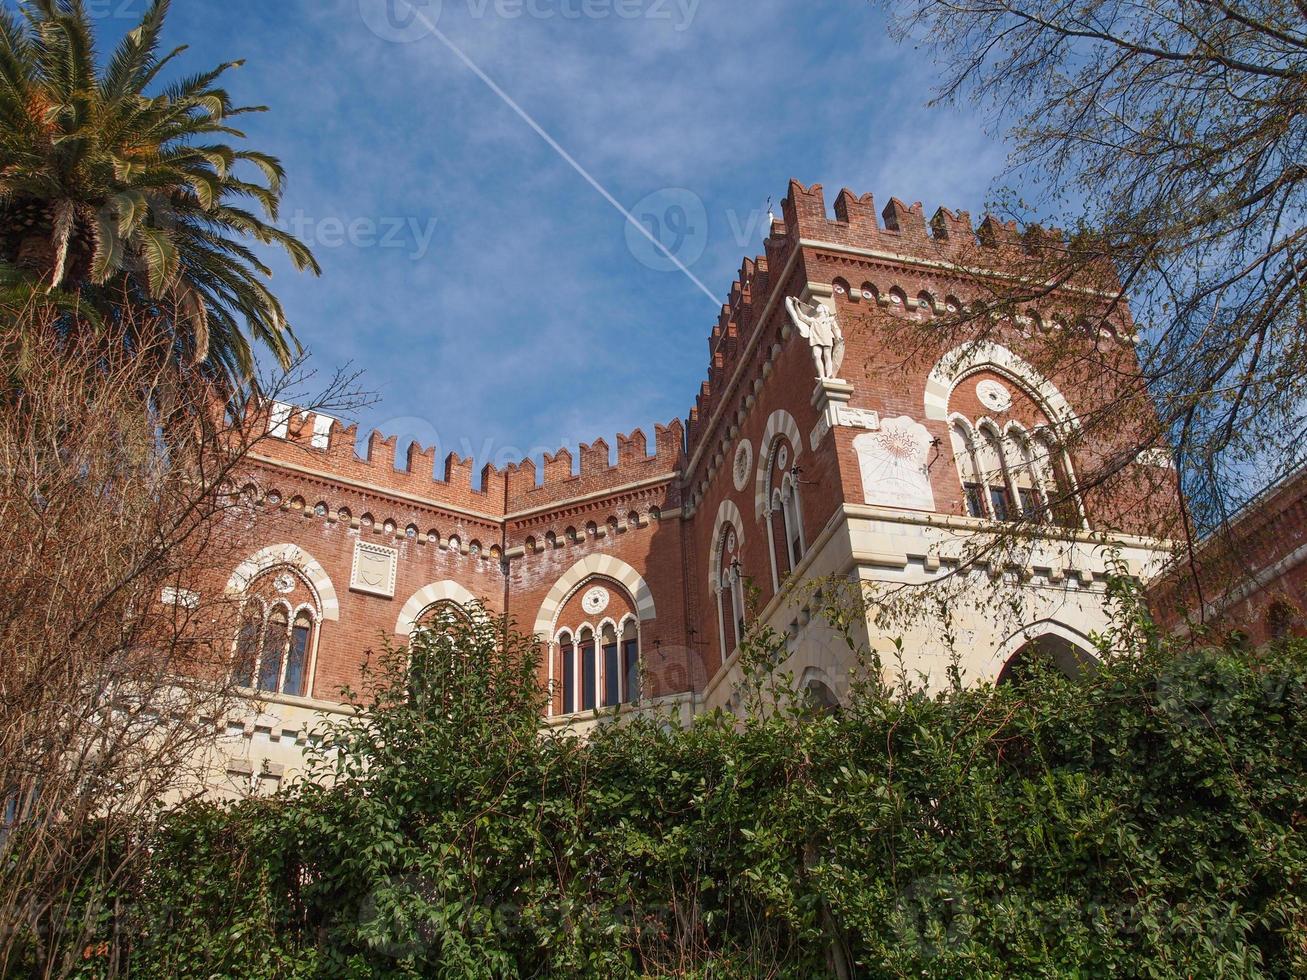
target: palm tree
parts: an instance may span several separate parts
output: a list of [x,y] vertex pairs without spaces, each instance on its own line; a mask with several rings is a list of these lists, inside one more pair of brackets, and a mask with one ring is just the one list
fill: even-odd
[[29,0],[19,15],[0,6],[0,286],[10,291],[21,281],[62,310],[72,297],[117,342],[132,342],[126,334],[144,319],[170,332],[172,356],[181,364],[195,365],[231,394],[254,387],[253,341],[263,345],[284,369],[301,349],[278,301],[265,283],[272,272],[250,247],[255,242],[282,248],[299,270],[321,271],[307,246],[275,226],[285,172],[276,157],[230,146],[246,135],[229,124],[233,117],[266,108],[234,105],[217,82],[240,61],[225,63],[208,72],[159,84],[161,73],[185,47],[159,57],[159,41],[170,0],[153,0],[138,26],[125,36],[102,68],[97,62],[92,29],[82,0]]

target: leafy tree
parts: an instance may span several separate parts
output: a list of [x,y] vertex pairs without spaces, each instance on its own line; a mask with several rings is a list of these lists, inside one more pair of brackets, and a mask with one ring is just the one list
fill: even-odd
[[[1064,345],[1045,354],[1063,368],[1086,365],[1107,385],[1121,382],[1119,366],[1097,352],[1103,329],[1122,330],[1122,292],[1142,327],[1141,374],[1128,387],[1156,401],[1157,419],[1139,414],[1147,399],[1117,398],[1084,424],[1096,432],[1130,431],[1136,450],[1169,443],[1176,448],[1197,525],[1210,528],[1226,520],[1251,472],[1279,474],[1301,461],[1307,387],[1307,292],[1304,285],[1307,202],[1307,24],[1302,3],[1291,0],[1168,0],[1144,5],[1113,0],[893,0],[897,37],[932,50],[942,73],[935,101],[974,100],[1014,139],[1008,188],[998,188],[996,208],[1020,220],[1035,215],[1069,230],[1066,239],[1039,232],[1009,238],[1021,275],[984,283],[985,302],[950,319],[959,338],[985,336],[1055,294],[1062,304],[1075,296],[1066,286],[1096,286],[1065,323],[1091,343]],[[1134,457],[1124,451],[1101,467],[1110,472]]]
[[[279,299],[265,285],[271,271],[250,246],[251,241],[283,249],[297,268],[320,271],[307,246],[275,226],[285,173],[275,156],[231,144],[245,138],[232,119],[264,107],[236,106],[219,82],[239,61],[166,83],[161,80],[184,46],[160,56],[160,39],[170,0],[155,0],[102,66],[98,62],[91,22],[82,0],[32,0],[18,13],[0,7],[0,286],[8,291],[11,308],[22,295],[76,294],[77,300],[55,303],[67,313],[62,329],[104,326],[111,342],[134,345],[133,327],[146,313],[172,330],[171,358],[210,367],[209,376],[233,391],[254,381],[254,343],[263,345],[286,370],[299,349]],[[130,305],[132,315],[115,314]]]

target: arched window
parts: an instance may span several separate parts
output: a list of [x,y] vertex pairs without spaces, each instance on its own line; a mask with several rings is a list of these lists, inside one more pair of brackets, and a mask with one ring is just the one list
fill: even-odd
[[956,417],[949,428],[955,460],[963,490],[965,508],[969,517],[984,518],[989,516],[987,492],[982,479],[976,448],[975,433],[968,421]]
[[620,688],[621,684],[621,672],[619,643],[615,626],[610,622],[603,624],[600,630],[602,658],[602,703],[606,706],[621,704]]
[[976,456],[981,484],[984,488],[989,517],[999,521],[1008,521],[1014,519],[1011,490],[1009,485],[1001,438],[991,424],[983,423],[978,428],[976,444]]
[[587,626],[581,632],[578,646],[580,685],[579,709],[583,711],[593,710],[597,706],[598,684],[598,665],[596,643],[593,630]]
[[804,554],[804,547],[802,523],[799,508],[799,490],[798,481],[788,472],[783,480],[782,491],[782,510],[786,532],[786,544],[791,567],[797,567]]
[[719,620],[723,659],[730,656],[743,638],[745,631],[745,611],[742,564],[738,552],[738,539],[735,528],[728,523],[722,527],[718,567],[719,580],[716,584]]
[[1029,435],[1019,424],[1011,423],[1003,439],[1003,446],[1009,480],[1017,506],[1019,519],[1033,523],[1043,523],[1047,518],[1048,487],[1045,482],[1040,466],[1036,463],[1037,452]]
[[242,612],[235,642],[231,679],[234,684],[266,693],[302,696],[307,693],[311,659],[319,616],[316,597],[304,579],[293,569],[281,568],[266,573],[251,584]]
[[1083,526],[1080,507],[1065,455],[1046,430],[1030,434],[1018,423],[1010,423],[1004,435],[988,419],[973,427],[968,419],[954,415],[950,425],[950,436],[966,513],[973,517],[1004,521],[1054,522],[1064,527],[1077,528]]
[[289,623],[287,607],[281,603],[274,605],[265,623],[256,687],[261,691],[278,691],[283,665],[283,657],[289,642]]
[[638,628],[634,619],[628,619],[624,625],[621,638],[621,647],[623,690],[623,702],[634,702],[639,700],[641,688],[640,679],[639,648]]
[[806,551],[800,496],[800,485],[792,468],[795,457],[794,448],[785,436],[778,436],[769,448],[767,458],[767,479],[764,498],[769,504],[766,516],[773,569],[773,587],[779,591],[781,584],[801,561]]
[[565,631],[559,638],[559,644],[562,662],[561,679],[562,689],[562,712],[567,715],[576,711],[576,647],[571,634]]
[[557,678],[559,699],[553,708],[565,714],[615,707],[637,701],[641,695],[639,628],[635,604],[621,587],[606,578],[592,577],[583,582],[564,606],[563,616],[582,618],[592,614],[604,616],[598,623],[573,621],[557,632],[553,677]]
[[296,615],[291,631],[290,647],[285,671],[283,677],[283,693],[300,695],[304,694],[310,641],[313,628],[313,619],[307,610],[300,610]]

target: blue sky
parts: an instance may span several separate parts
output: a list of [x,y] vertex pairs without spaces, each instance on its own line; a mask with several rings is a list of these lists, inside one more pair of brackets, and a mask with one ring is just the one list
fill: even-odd
[[[182,66],[189,71],[239,57],[247,62],[227,83],[237,102],[268,104],[270,113],[243,120],[253,145],[281,157],[290,174],[281,221],[312,244],[324,270],[318,280],[278,263],[274,286],[320,371],[351,361],[380,400],[357,416],[363,430],[373,426],[498,464],[638,427],[687,413],[707,364],[706,338],[743,255],[761,251],[767,197],[780,201],[790,177],[826,185],[828,204],[842,186],[876,195],[980,211],[1006,152],[974,113],[926,108],[934,73],[927,54],[891,42],[882,13],[858,0],[412,0],[430,24],[489,77],[609,194],[657,232],[714,299],[628,228],[624,216],[472,71],[399,0],[175,0],[166,39],[192,45]],[[107,33],[130,27],[146,0],[85,0]]]

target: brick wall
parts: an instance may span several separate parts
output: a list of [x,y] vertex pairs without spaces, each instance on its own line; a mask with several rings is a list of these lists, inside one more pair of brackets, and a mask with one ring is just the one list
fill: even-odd
[[[969,305],[976,280],[961,267],[1011,265],[1022,255],[1016,228],[988,218],[973,230],[968,215],[941,209],[927,222],[920,207],[891,199],[879,220],[871,196],[842,191],[828,216],[822,189],[793,183],[761,256],[745,260],[709,336],[708,369],[686,421],[657,426],[651,443],[641,431],[616,436],[616,464],[606,438],[582,445],[575,461],[567,449],[499,469],[486,465],[474,481],[474,462],[451,453],[438,467],[433,450],[373,431],[362,458],[356,452],[357,429],[291,413],[283,437],[262,445],[248,475],[260,541],[297,544],[321,564],[340,597],[340,618],[322,625],[312,694],[330,700],[342,684],[356,682],[365,652],[395,632],[397,616],[410,596],[432,583],[452,580],[529,631],[558,581],[580,561],[607,556],[635,569],[656,602],[656,615],[641,624],[641,646],[650,674],[645,691],[656,695],[701,689],[721,665],[716,596],[708,577],[718,516],[727,500],[740,515],[741,565],[765,605],[774,593],[766,519],[756,500],[756,467],[766,464],[765,430],[776,412],[787,412],[798,432],[794,447],[805,540],[812,545],[842,504],[864,501],[853,427],[836,426],[812,443],[823,410],[812,400],[818,379],[808,345],[791,327],[782,299],[821,290],[832,296],[847,343],[841,375],[853,385],[850,407],[921,421],[941,447],[928,470],[937,512],[961,514],[962,500],[945,421],[926,418],[927,377],[946,348],[927,345],[908,358],[896,344],[896,327],[936,315],[914,303],[920,293]],[[1126,478],[1147,468],[1127,460],[1112,479],[1086,492],[1091,527],[1155,530],[1139,516],[1140,496]],[[383,543],[399,551],[394,597],[387,599],[349,589],[356,541]],[[1079,411],[1088,411],[1130,389],[1073,367],[1049,379]],[[1110,456],[1133,432],[1100,434],[1074,450],[1087,468]],[[994,374],[979,370],[957,389],[950,407],[974,417],[985,414],[974,395],[974,382]],[[1008,416],[1032,425],[1045,420],[1042,409],[1008,377],[1001,380],[1018,392]],[[995,335],[1019,354],[1045,342],[1039,331],[1013,324]],[[1118,338],[1111,341],[1115,377],[1133,376],[1134,347]],[[743,440],[749,442],[752,466],[741,488],[736,487],[735,462]]]

